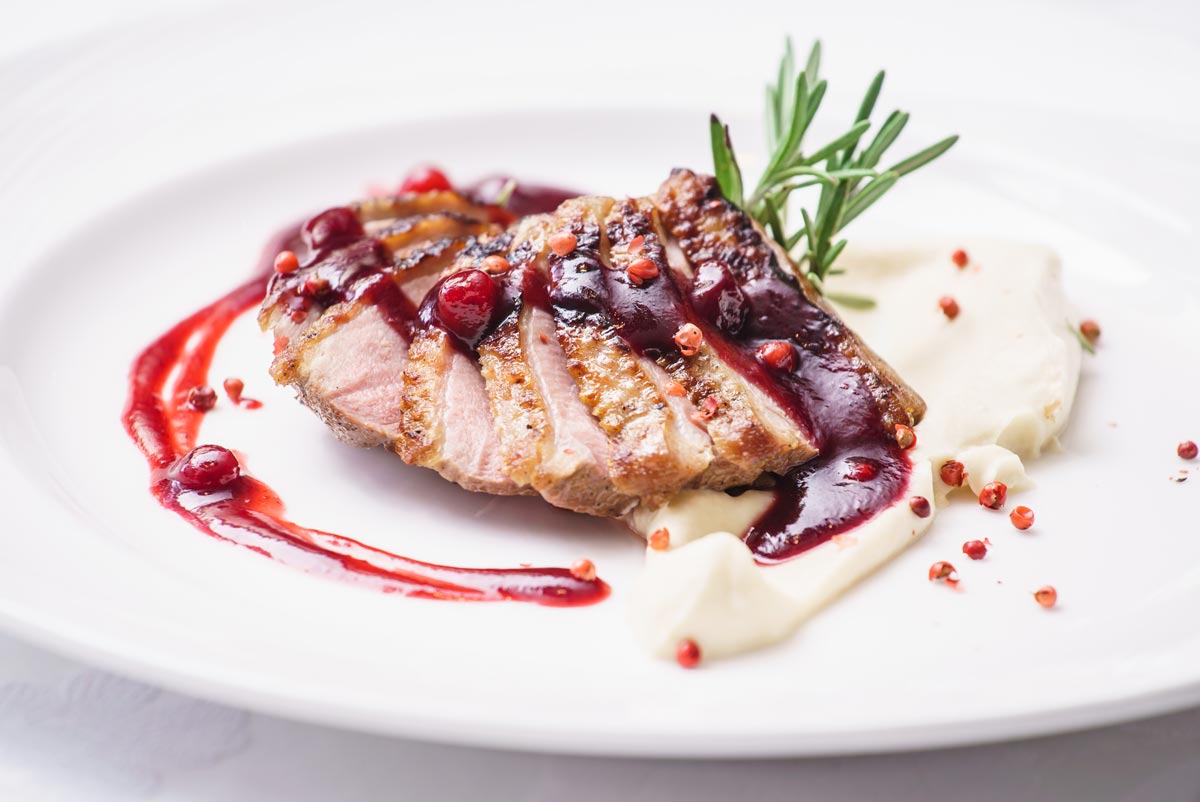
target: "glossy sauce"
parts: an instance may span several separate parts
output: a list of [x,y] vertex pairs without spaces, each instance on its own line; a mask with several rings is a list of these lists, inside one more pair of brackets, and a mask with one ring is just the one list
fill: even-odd
[[[602,233],[597,227],[576,227],[577,249],[564,257],[550,256],[548,278],[525,266],[519,251],[509,256],[514,269],[495,279],[495,302],[487,325],[463,337],[441,319],[437,300],[444,278],[415,306],[390,277],[396,267],[380,243],[364,233],[350,209],[332,209],[274,239],[257,276],[174,327],[141,353],[133,368],[125,427],[151,463],[151,489],[160,502],[202,530],[301,569],[407,595],[468,600],[511,599],[555,605],[593,604],[610,592],[603,581],[580,581],[563,568],[473,569],[434,565],[385,552],[342,536],[302,527],[286,519],[282,501],[267,485],[246,475],[218,492],[187,491],[166,476],[170,468],[194,447],[202,415],[179,400],[189,387],[205,383],[213,352],[232,320],[270,295],[289,309],[298,324],[312,311],[341,301],[368,298],[406,340],[421,326],[437,326],[451,333],[454,344],[471,355],[481,339],[527,304],[536,304],[568,322],[586,319],[612,329],[635,351],[652,359],[680,359],[673,337],[683,323],[699,325],[708,343],[726,363],[777,401],[820,450],[822,455],[778,478],[774,503],[744,535],[760,563],[785,561],[866,521],[902,497],[912,468],[906,455],[887,435],[877,403],[864,378],[838,346],[839,323],[807,298],[776,263],[766,270],[739,265],[733,253],[726,262],[696,265],[694,279],[671,272],[648,217],[636,215]],[[645,236],[645,255],[664,267],[660,277],[638,286],[603,261],[601,237],[622,246],[637,235]],[[551,211],[576,193],[518,183],[504,214],[514,216]],[[756,360],[756,348],[768,340],[788,340],[797,346],[798,362],[792,371],[770,370]],[[303,269],[287,275],[273,274],[269,260],[284,247],[303,255]],[[494,200],[505,179],[482,180],[467,191],[482,203]],[[506,251],[507,238],[470,245],[464,254],[479,257]]]
[[[576,226],[577,249],[567,256],[548,258],[555,313],[568,321],[588,319],[603,328],[609,326],[635,351],[651,359],[670,361],[681,358],[673,336],[685,322],[699,325],[709,346],[733,369],[774,399],[818,448],[821,455],[778,478],[773,505],[743,535],[759,563],[783,562],[862,524],[902,498],[911,472],[910,460],[887,433],[878,404],[865,379],[839,347],[842,324],[803,295],[796,281],[782,272],[771,253],[768,265],[738,263],[736,253],[723,254],[729,263],[699,265],[692,280],[666,268],[664,252],[641,213],[626,213],[624,222],[610,225],[605,235],[611,245],[623,245],[637,235],[646,237],[642,253],[664,268],[659,278],[636,287],[622,271],[606,267],[601,256],[601,231],[595,226]],[[797,364],[792,371],[771,370],[757,360],[757,347],[771,340],[785,340],[797,347]],[[854,463],[866,463],[875,469],[867,479]]]

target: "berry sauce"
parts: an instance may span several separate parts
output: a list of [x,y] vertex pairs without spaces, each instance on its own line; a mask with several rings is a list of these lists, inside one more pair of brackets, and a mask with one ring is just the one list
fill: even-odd
[[[700,261],[692,278],[667,269],[664,251],[649,220],[626,208],[623,223],[610,224],[603,237],[595,225],[576,225],[572,232],[578,245],[570,254],[548,256],[555,314],[567,321],[590,319],[602,328],[610,327],[632,350],[651,359],[669,362],[681,358],[675,335],[685,323],[699,326],[705,343],[734,370],[777,402],[819,450],[820,456],[791,470],[776,483],[774,502],[743,536],[759,563],[782,562],[862,524],[903,497],[912,470],[909,458],[888,433],[878,402],[860,365],[841,348],[846,334],[843,325],[805,295],[795,280],[785,274],[771,250],[760,246],[753,261],[739,251],[711,254],[713,259]],[[602,241],[618,248],[638,236],[644,237],[640,252],[657,263],[669,280],[657,279],[639,286],[604,262]],[[775,366],[764,365],[758,353],[765,346],[776,349],[781,342],[795,345],[794,356]]]
[[[147,347],[131,366],[129,396],[123,419],[126,430],[150,463],[151,491],[158,501],[203,532],[295,568],[387,592],[422,598],[477,601],[512,600],[555,606],[576,606],[597,603],[609,595],[609,586],[600,579],[579,579],[567,568],[465,568],[427,563],[381,550],[341,535],[307,528],[288,520],[282,500],[268,485],[246,473],[232,453],[219,446],[196,446],[203,413],[186,404],[186,388],[207,384],[209,368],[217,345],[234,320],[263,301],[277,252],[301,245],[301,228],[294,227],[273,239],[255,276],[226,295],[181,321]],[[372,261],[349,256],[326,274],[331,286],[360,296],[366,292],[380,293],[380,298],[393,299],[383,288],[382,273],[358,269]],[[371,253],[371,248],[359,248],[363,240],[343,241],[345,219],[338,219],[313,231],[349,254]]]

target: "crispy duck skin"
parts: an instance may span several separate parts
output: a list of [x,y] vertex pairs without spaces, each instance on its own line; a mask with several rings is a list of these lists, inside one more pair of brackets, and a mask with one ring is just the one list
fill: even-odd
[[[774,401],[745,379],[720,356],[730,351],[720,332],[690,312],[679,286],[672,279],[664,244],[668,240],[657,220],[657,211],[648,199],[629,199],[615,206],[606,223],[609,259],[615,269],[608,276],[632,301],[631,317],[638,318],[643,307],[672,333],[685,323],[700,324],[705,336],[695,355],[685,358],[676,351],[665,351],[655,360],[669,378],[681,387],[695,410],[694,419],[707,431],[712,443],[713,459],[696,482],[697,486],[722,488],[751,483],[764,472],[781,472],[817,454],[801,430]],[[647,259],[654,264],[663,280],[634,285],[627,276],[628,266],[638,259]],[[630,242],[637,242],[636,253],[629,253]]]
[[558,341],[548,297],[547,244],[554,218],[541,215],[525,219],[517,228],[508,257],[515,273],[510,281],[523,289],[513,310],[479,345],[478,352],[506,468],[515,481],[528,484],[553,505],[598,516],[618,516],[636,505],[638,497],[617,491],[609,470],[612,449],[608,438],[581,398],[567,367],[567,359]]

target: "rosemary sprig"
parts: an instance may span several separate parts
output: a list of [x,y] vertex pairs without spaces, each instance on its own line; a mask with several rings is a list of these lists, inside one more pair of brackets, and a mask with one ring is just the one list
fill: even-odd
[[[924,166],[949,150],[959,138],[952,135],[880,171],[878,164],[908,123],[909,114],[894,110],[864,147],[859,148],[872,124],[870,119],[883,86],[885,73],[881,70],[870,83],[851,128],[826,144],[806,152],[803,141],[825,95],[828,83],[820,77],[821,42],[815,42],[801,72],[795,73],[795,54],[789,37],[775,83],[767,86],[766,125],[770,157],[763,173],[748,197],[727,126],[714,114],[709,121],[715,174],[724,196],[752,216],[793,256],[806,278],[822,293],[825,281],[846,245],[846,239],[836,239],[839,232],[891,189],[901,177]],[[815,210],[801,207],[802,226],[788,234],[786,223],[788,203],[793,193],[810,187],[819,188]],[[856,308],[870,308],[874,301],[856,296],[838,296],[837,301]]]

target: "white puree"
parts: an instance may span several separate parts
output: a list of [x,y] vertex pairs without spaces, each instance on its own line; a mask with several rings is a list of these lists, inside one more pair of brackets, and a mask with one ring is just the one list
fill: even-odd
[[[929,409],[916,431],[912,478],[902,500],[859,527],[780,565],[760,566],[738,536],[770,504],[771,494],[754,490],[735,499],[715,491],[688,491],[655,512],[635,511],[633,526],[644,535],[666,526],[671,534],[668,551],[647,550],[647,566],[634,591],[631,614],[635,632],[648,650],[671,657],[680,639],[694,638],[706,657],[718,657],[761,647],[785,637],[817,611],[924,533],[933,519],[913,515],[906,500],[915,494],[929,498],[935,509],[945,504],[950,490],[937,475],[946,459],[963,461],[972,492],[997,479],[1016,491],[1028,485],[1022,460],[1037,457],[1046,447],[1055,445],[1073,404],[1082,351],[1067,322],[1070,316],[1061,285],[1058,258],[1044,247],[986,241],[968,244],[969,267],[959,270],[949,256],[960,245],[942,244],[848,251],[838,264],[848,272],[829,281],[829,291],[871,296],[879,305],[869,311],[841,310],[846,321],[923,396]],[[942,295],[954,296],[962,310],[956,320],[947,320],[937,304]]]

